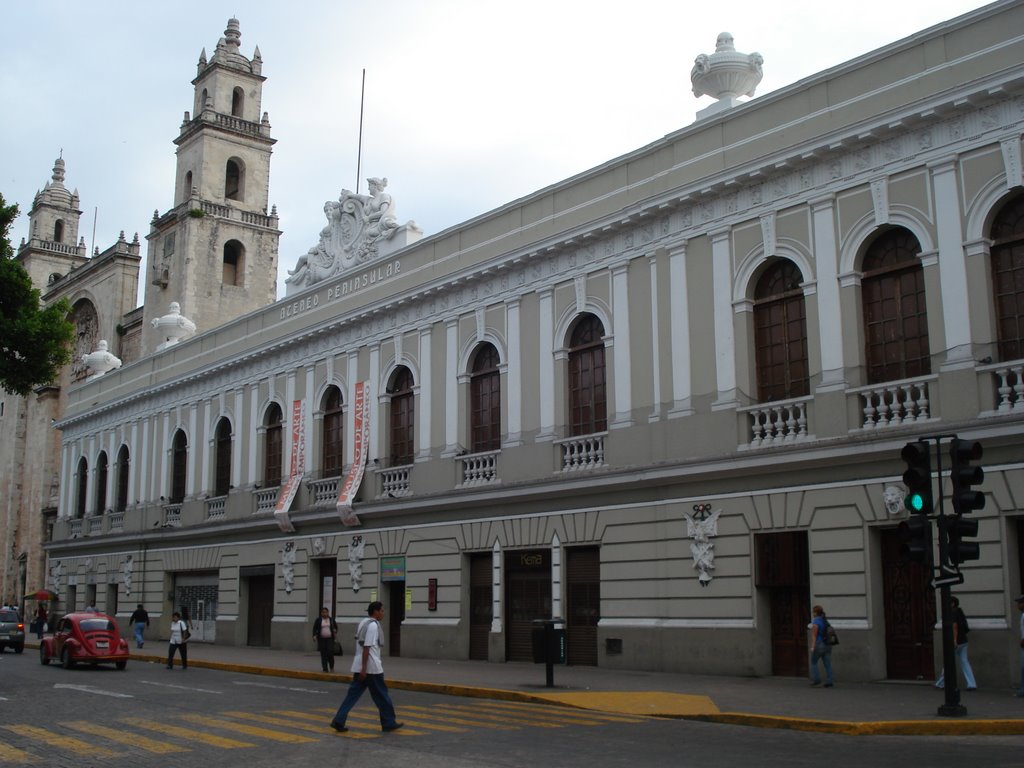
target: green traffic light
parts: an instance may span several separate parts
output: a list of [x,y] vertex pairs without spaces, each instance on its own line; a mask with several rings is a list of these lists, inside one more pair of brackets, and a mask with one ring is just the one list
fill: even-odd
[[907,509],[913,512],[920,512],[924,509],[925,503],[922,494],[918,493],[912,493],[907,496],[905,500],[905,505]]

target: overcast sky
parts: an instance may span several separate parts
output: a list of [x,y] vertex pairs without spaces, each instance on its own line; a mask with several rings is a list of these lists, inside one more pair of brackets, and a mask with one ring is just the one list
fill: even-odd
[[324,227],[323,203],[356,186],[361,70],[366,69],[361,191],[368,176],[387,176],[400,221],[415,220],[428,236],[658,139],[689,124],[713,99],[692,96],[689,74],[696,55],[713,53],[719,32],[732,32],[738,52],[761,52],[765,62],[758,97],[987,3],[968,0],[862,0],[858,2],[623,0],[429,0],[349,1],[181,0],[174,2],[48,0],[4,3],[0,48],[0,194],[23,210],[11,231],[14,247],[28,234],[27,216],[34,194],[49,180],[54,160],[63,149],[69,189],[79,189],[83,214],[80,231],[89,247],[109,248],[121,231],[145,239],[154,210],[165,213],[173,204],[176,137],[185,111],[192,109],[195,68],[201,49],[211,55],[231,16],[241,20],[241,52],[249,58],[258,45],[264,61],[264,103],[276,141],[271,167],[270,203],[277,205],[281,226],[279,297],[284,295],[284,277]]

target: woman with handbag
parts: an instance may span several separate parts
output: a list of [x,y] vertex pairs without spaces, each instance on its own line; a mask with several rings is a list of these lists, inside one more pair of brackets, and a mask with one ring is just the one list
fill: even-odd
[[[335,660],[335,647],[337,643],[337,637],[338,627],[336,622],[330,615],[328,607],[323,607],[320,612],[320,616],[314,621],[312,634],[319,650],[323,672],[333,672]],[[340,645],[338,651],[340,652]]]
[[169,647],[167,661],[167,669],[173,669],[173,658],[176,650],[180,653],[182,670],[187,670],[187,644],[190,634],[187,624],[181,620],[181,614],[175,611],[172,615],[172,621],[170,627]]

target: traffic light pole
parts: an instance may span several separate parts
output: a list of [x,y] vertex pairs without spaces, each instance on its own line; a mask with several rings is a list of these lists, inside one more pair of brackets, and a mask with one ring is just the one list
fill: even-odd
[[946,514],[943,494],[941,445],[944,438],[952,438],[956,439],[956,435],[940,435],[926,439],[935,441],[936,472],[938,492],[935,505],[937,513],[936,521],[939,544],[939,559],[937,571],[940,577],[933,579],[933,584],[938,587],[940,595],[940,606],[943,668],[944,672],[944,704],[938,708],[938,715],[955,717],[967,715],[967,709],[960,702],[953,633],[951,606],[951,587],[953,583],[962,583],[962,575],[947,573],[947,564],[951,562],[949,548],[949,533],[956,520],[956,516]]

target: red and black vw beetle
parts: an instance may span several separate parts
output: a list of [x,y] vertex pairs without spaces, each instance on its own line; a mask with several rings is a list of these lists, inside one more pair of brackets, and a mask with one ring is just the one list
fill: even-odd
[[61,619],[53,634],[44,637],[39,645],[40,661],[44,666],[57,659],[67,670],[79,662],[94,665],[101,663],[114,663],[119,671],[126,668],[129,653],[128,642],[120,636],[118,626],[114,619],[104,614],[93,612],[69,613]]

